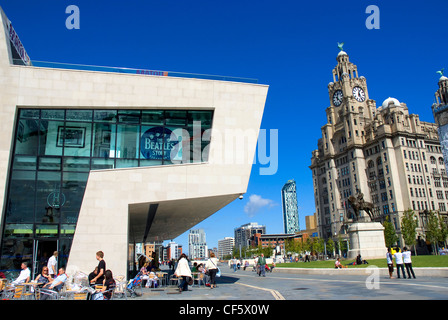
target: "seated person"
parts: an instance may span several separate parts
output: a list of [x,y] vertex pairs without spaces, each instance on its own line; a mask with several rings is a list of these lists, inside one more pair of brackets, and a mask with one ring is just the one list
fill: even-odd
[[105,279],[103,285],[103,291],[106,291],[103,293],[105,300],[110,300],[112,296],[113,290],[115,288],[116,284],[111,270],[106,270],[105,275]]
[[[55,292],[59,292],[61,290],[67,279],[67,275],[65,273],[65,269],[61,267],[59,270],[58,274],[55,278],[51,280],[42,287],[43,289],[47,289]],[[48,299],[49,295],[47,294],[42,294],[41,296],[41,300],[45,300]]]
[[29,268],[28,267],[28,263],[26,262],[22,262],[21,267],[22,270],[21,271],[17,279],[12,282],[13,287],[14,286],[25,283],[28,283],[30,280],[31,273]]
[[92,296],[91,300],[110,300],[112,296],[113,292],[114,287],[115,289],[116,283],[114,279],[113,280],[113,275],[111,270],[106,270],[105,274],[105,278],[103,282],[103,285],[101,289],[96,289],[96,291]]
[[43,286],[43,288],[52,290],[57,291],[58,291],[62,288],[64,284],[67,279],[67,275],[65,273],[65,269],[61,267],[59,270],[58,274],[54,279]]
[[52,280],[51,276],[49,274],[49,270],[47,266],[45,266],[42,268],[42,272],[36,277],[34,281],[39,285],[37,286],[42,286],[46,284],[50,281],[50,279]]
[[98,267],[95,267],[94,271],[91,272],[88,277],[88,283],[90,284],[93,278],[94,279],[98,274]]
[[155,269],[153,267],[150,273],[149,272],[149,276],[148,282],[146,284],[147,289],[149,287],[153,288],[152,287],[156,288],[158,284],[158,278],[155,273]]
[[342,265],[339,258],[337,258],[337,260],[335,262],[335,267],[336,269],[341,268],[342,268]]

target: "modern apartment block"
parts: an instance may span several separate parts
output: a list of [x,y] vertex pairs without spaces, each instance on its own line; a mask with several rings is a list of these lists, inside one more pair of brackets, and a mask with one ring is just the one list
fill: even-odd
[[202,229],[193,229],[195,230],[190,230],[188,237],[189,246],[189,250],[188,254],[190,259],[203,259],[208,258],[208,249],[206,241],[206,235],[204,230]]
[[235,239],[232,237],[225,237],[224,239],[218,240],[218,257],[221,258],[222,258],[227,255],[231,255],[234,247],[235,245]]
[[235,247],[240,248],[247,247],[251,246],[254,239],[255,234],[265,234],[266,232],[266,226],[262,225],[257,225],[259,224],[255,222],[251,222],[251,223],[246,224],[234,229],[235,241]]

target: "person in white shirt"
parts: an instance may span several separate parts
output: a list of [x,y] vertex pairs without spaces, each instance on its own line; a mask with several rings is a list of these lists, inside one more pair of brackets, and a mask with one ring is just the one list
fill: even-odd
[[394,255],[395,260],[397,268],[397,278],[400,278],[400,268],[402,271],[403,276],[404,280],[406,278],[403,263],[403,255],[399,250],[397,247],[397,251]]
[[210,256],[205,265],[205,269],[208,271],[210,279],[210,288],[212,289],[216,287],[216,281],[215,281],[217,270],[218,272],[218,266],[217,268],[218,261],[214,253],[211,253]]
[[49,271],[49,275],[53,278],[57,273],[57,260],[58,252],[56,251],[54,251],[53,255],[49,259],[47,263],[47,266]]
[[26,262],[22,262],[21,267],[22,270],[21,271],[17,279],[12,282],[12,285],[15,286],[20,284],[29,282],[31,274],[30,270],[28,267],[28,263]]
[[394,270],[393,263],[393,257],[391,253],[391,249],[389,247],[387,250],[386,256],[388,268],[390,278],[392,279],[393,277],[393,268]]
[[404,246],[403,253],[403,257],[404,265],[405,265],[408,276],[408,279],[412,278],[411,277],[411,272],[414,279],[416,278],[412,267],[411,252],[405,247]]

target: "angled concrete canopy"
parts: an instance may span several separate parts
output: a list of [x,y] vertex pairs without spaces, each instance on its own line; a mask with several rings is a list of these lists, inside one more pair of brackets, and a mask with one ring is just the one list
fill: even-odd
[[175,238],[246,192],[256,148],[257,139],[268,89],[266,85],[248,83],[148,75],[38,67],[30,65],[14,65],[9,39],[8,20],[1,10],[0,37],[0,84],[1,88],[0,111],[2,122],[0,129],[0,199],[5,213],[5,199],[17,112],[21,108],[90,109],[115,109],[214,110],[213,121],[207,162],[198,163],[90,171],[68,261],[68,270],[79,270],[90,272],[96,264],[95,253],[100,250],[104,252],[107,268],[117,275],[126,273],[128,261],[128,244],[142,241],[165,240]]

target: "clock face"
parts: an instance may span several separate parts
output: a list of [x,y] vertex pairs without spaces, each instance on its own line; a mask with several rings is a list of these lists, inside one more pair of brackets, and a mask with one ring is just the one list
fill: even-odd
[[366,98],[364,90],[361,87],[357,86],[353,88],[353,95],[357,101],[361,102],[365,101]]
[[334,92],[333,99],[333,103],[336,107],[337,106],[341,105],[343,97],[343,94],[341,90],[338,90]]

